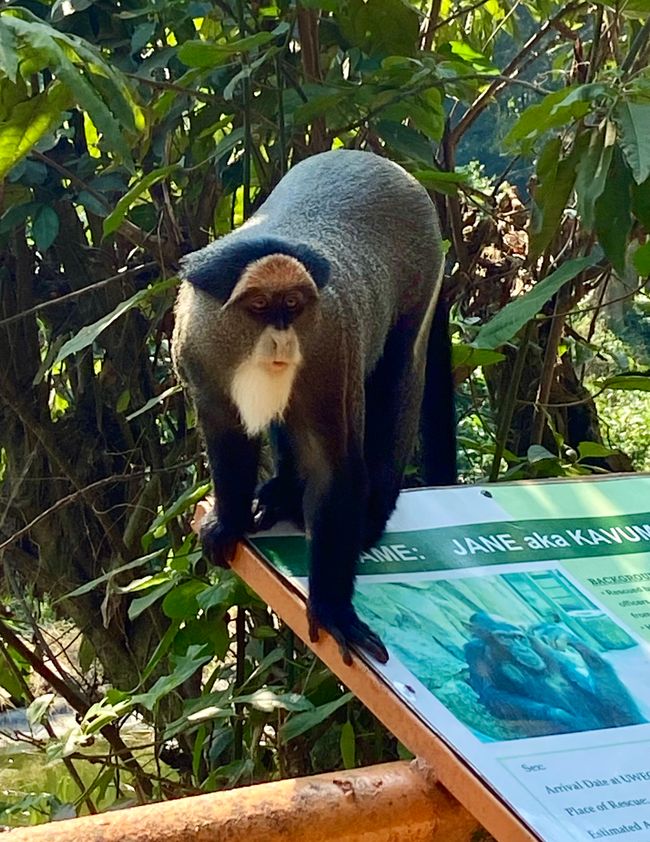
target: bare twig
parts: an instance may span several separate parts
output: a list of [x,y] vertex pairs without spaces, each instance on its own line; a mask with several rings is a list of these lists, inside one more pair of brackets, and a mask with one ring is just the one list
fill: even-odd
[[156,268],[160,265],[156,262],[152,261],[132,268],[128,268],[121,272],[101,280],[79,289],[50,300],[40,303],[28,309],[22,311],[0,321],[0,327],[19,320],[47,308],[56,306],[64,302],[75,299],[79,297],[116,281],[125,279],[134,274],[151,269]]
[[[11,628],[6,624],[4,620],[0,619],[0,639],[10,646],[52,687],[54,691],[68,702],[77,712],[83,716],[87,713],[90,707],[90,702],[83,693],[48,668]],[[129,748],[124,742],[116,726],[109,724],[102,727],[100,731],[110,744],[117,755],[121,757],[126,767],[133,776],[135,788],[142,802],[153,795],[153,788],[150,780]]]
[[555,369],[558,348],[562,334],[564,323],[564,318],[560,312],[568,298],[568,286],[562,288],[556,298],[553,317],[548,335],[536,401],[537,410],[535,414],[531,439],[531,444],[541,444],[544,430],[546,414],[542,407],[547,405],[551,391]]

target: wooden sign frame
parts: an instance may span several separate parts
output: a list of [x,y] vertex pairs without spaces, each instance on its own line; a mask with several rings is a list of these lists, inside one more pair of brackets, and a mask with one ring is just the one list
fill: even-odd
[[231,568],[264,600],[389,730],[415,755],[423,760],[432,768],[440,783],[500,842],[536,842],[540,839],[512,811],[466,762],[424,723],[412,709],[408,707],[364,660],[355,655],[351,666],[344,664],[337,644],[330,635],[321,631],[319,643],[312,643],[309,639],[305,597],[268,563],[249,544],[240,543]]

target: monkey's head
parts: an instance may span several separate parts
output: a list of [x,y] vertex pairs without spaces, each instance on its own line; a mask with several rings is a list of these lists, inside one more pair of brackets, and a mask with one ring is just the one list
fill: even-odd
[[[203,295],[202,300],[212,315],[205,313],[197,320],[196,299],[192,305],[194,323],[201,321],[203,368],[218,366],[220,379],[239,411],[244,427],[251,436],[259,433],[274,420],[281,419],[289,403],[296,374],[303,360],[306,339],[318,315],[320,288],[328,281],[329,263],[307,246],[288,245],[268,239],[225,238],[226,243],[218,242],[187,257],[183,263],[184,274],[190,285],[210,294],[215,301],[216,312]],[[189,331],[196,336],[198,325]],[[179,337],[185,332],[181,329],[176,331]]]

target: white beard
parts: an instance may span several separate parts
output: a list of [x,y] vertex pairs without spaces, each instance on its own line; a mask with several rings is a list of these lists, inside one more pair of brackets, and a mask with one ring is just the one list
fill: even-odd
[[[246,433],[251,437],[260,434],[273,420],[281,420],[288,406],[295,377],[302,359],[297,336],[292,328],[284,332],[268,326],[262,333],[252,352],[235,370],[230,389],[232,398],[239,411]],[[274,370],[273,362],[286,364]]]

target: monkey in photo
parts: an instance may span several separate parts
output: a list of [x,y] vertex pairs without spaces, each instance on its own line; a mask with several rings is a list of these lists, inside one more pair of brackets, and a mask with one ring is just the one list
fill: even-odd
[[451,485],[455,480],[453,398],[446,319],[436,309],[443,259],[440,233],[434,206],[424,188],[398,165],[366,151],[335,150],[310,157],[293,167],[244,226],[183,259],[173,344],[175,365],[192,398],[205,439],[217,504],[200,531],[205,553],[216,563],[227,564],[237,540],[254,528],[253,513],[262,433],[269,430],[276,459],[276,474],[257,493],[257,522],[265,527],[282,518],[304,524],[310,551],[309,606],[310,637],[316,641],[321,627],[336,638],[346,663],[351,662],[349,646],[359,647],[383,663],[389,657],[380,639],[357,615],[351,603],[358,555],[378,541],[394,508],[419,427],[426,367],[428,381],[424,410],[426,482]]

